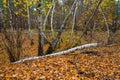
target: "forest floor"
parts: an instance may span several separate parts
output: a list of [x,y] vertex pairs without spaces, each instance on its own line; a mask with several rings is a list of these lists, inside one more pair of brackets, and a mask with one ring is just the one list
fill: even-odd
[[[115,46],[110,46],[92,47],[82,49],[66,54],[62,55],[58,55],[54,56],[46,57],[34,60],[22,62],[21,63],[11,64],[9,61],[9,59],[5,51],[2,53],[0,53],[0,80],[82,80],[119,80],[120,78],[120,46],[118,45],[113,45]],[[35,45],[31,46],[28,44],[23,45],[24,49],[25,57],[29,57],[36,56],[37,54],[37,40],[34,40]],[[67,44],[65,45],[64,43],[64,45],[61,49],[61,50],[64,49]],[[45,45],[45,50],[48,46],[49,45]],[[28,40],[25,42],[29,42]],[[82,42],[83,44],[86,42]],[[93,52],[90,52],[88,51],[92,51]],[[34,37],[36,37],[35,35]]]
[[[81,50],[74,51],[74,52],[62,55],[52,56],[39,59],[35,60],[27,61],[19,63],[13,64],[5,64],[1,66],[0,67],[0,76],[2,80],[6,79],[15,80],[52,80],[89,80],[116,80],[114,79],[119,80],[120,78],[120,46],[114,46],[112,47],[94,47],[88,48]],[[89,54],[85,53],[82,53],[80,52],[86,50],[84,51],[90,50],[95,51],[99,53],[99,55],[94,54],[90,53]]]

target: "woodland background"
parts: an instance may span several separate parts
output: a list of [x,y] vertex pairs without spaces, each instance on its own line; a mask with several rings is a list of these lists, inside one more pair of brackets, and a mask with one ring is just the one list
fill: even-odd
[[[65,65],[69,65],[66,69],[70,69],[76,72],[67,73],[63,74],[64,70],[61,74],[56,74],[63,79],[67,79],[75,73],[75,76],[70,79],[73,80],[72,78],[78,79],[82,78],[89,79],[87,78],[100,79],[102,78],[107,79],[120,79],[119,74],[120,76],[119,63],[119,58],[120,30],[120,0],[0,0],[0,64],[3,65],[0,69],[0,77],[18,77],[21,79],[37,79],[45,78],[50,76],[56,79],[59,77],[51,75],[52,71],[49,75],[42,74],[41,75],[36,72],[32,74],[33,70],[36,66],[41,69],[45,69],[45,67],[41,67],[41,65],[48,66],[49,62],[52,67],[58,64],[57,70],[55,67],[51,69],[54,73],[54,69],[59,72],[58,68],[63,65],[65,60]],[[24,63],[20,63],[13,65],[10,64],[23,59],[30,58],[34,59],[32,57],[36,56],[41,57],[41,56],[50,55],[56,52],[58,52],[72,48],[78,46],[85,44],[91,44],[93,43],[101,43],[103,47],[88,48],[81,50],[74,51],[70,54],[61,55],[54,57],[43,58],[44,62],[41,61],[41,59],[28,62]],[[96,70],[98,70],[97,66],[103,65],[103,69],[109,72],[104,75],[104,71],[100,70],[102,72],[90,72],[91,64],[94,64]],[[25,74],[23,78],[21,78],[21,74],[13,75],[15,70],[16,72],[14,73],[18,73],[22,70]],[[31,64],[34,68],[27,70],[31,73],[24,72],[28,68]],[[109,67],[106,66],[112,64],[111,68],[114,69],[110,72],[109,71]],[[16,71],[16,66],[19,66],[20,71]],[[22,68],[27,65],[24,71]],[[89,63],[85,61],[91,59]],[[119,73],[114,73],[116,69]],[[8,69],[7,71],[3,68],[5,67]],[[9,73],[10,69],[14,70]],[[63,59],[63,63],[59,61]],[[80,61],[84,63],[76,63]],[[74,55],[77,55],[77,58],[74,57]],[[79,69],[78,66],[83,66]],[[95,59],[96,56],[99,60]],[[88,63],[89,66],[85,67]],[[118,54],[112,54],[116,52]],[[55,59],[59,59],[56,62]],[[70,62],[73,66],[69,64]],[[98,64],[95,62],[98,61]],[[9,67],[5,66],[9,65]],[[118,59],[118,61],[115,60]],[[48,70],[49,71],[50,67]]]

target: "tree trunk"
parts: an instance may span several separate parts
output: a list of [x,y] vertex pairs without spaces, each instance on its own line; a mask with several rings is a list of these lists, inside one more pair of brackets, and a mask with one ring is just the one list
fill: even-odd
[[56,38],[53,40],[52,39],[52,43],[48,49],[46,53],[46,54],[50,54],[54,51],[56,47],[58,42],[59,42],[63,29],[65,26],[65,24],[68,19],[72,13],[73,10],[75,5],[77,2],[77,0],[75,0],[71,8],[71,9],[68,14],[63,21],[63,22],[60,28]]
[[100,43],[90,43],[92,44],[87,44],[79,46],[66,50],[54,53],[43,56],[40,56],[28,58],[24,59],[14,62],[15,65],[15,63],[24,62],[25,61],[38,59],[43,58],[49,56],[53,56],[57,55],[66,54],[74,51],[77,50],[85,48],[92,47],[102,46],[104,44]]
[[[42,30],[42,25],[43,27],[42,22],[42,13],[41,9],[42,11],[41,7],[39,10],[38,8],[38,12],[40,15],[38,18],[38,56],[40,56],[44,55],[43,45],[43,41]],[[43,2],[39,3],[42,4],[42,3]]]

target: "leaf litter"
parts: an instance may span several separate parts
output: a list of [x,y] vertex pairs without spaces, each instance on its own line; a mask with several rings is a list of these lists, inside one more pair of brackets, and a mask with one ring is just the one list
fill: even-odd
[[[33,61],[27,61],[19,63],[13,64],[4,64],[1,66],[0,67],[0,79],[5,80],[3,79],[10,80],[47,80],[84,80],[94,80],[98,79],[109,80],[120,79],[120,53],[118,49],[120,48],[120,46],[113,46],[109,47],[95,47],[87,48],[80,50],[74,51],[74,52],[62,55],[53,56],[41,58],[42,59],[31,60]],[[85,53],[80,53],[84,51],[90,51],[89,53],[92,51],[97,52],[99,52],[99,56],[93,55],[92,53],[90,54],[84,52]]]

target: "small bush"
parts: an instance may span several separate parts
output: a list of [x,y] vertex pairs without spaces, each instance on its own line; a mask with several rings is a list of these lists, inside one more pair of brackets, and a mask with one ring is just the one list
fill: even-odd
[[22,48],[23,40],[21,30],[17,30],[16,32],[12,32],[5,30],[3,31],[4,35],[4,40],[3,38],[4,42],[3,40],[5,47],[5,48],[9,57],[10,62],[14,62],[21,59],[22,56],[23,58]]

